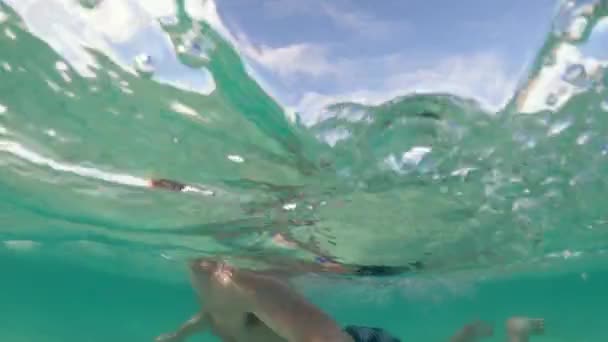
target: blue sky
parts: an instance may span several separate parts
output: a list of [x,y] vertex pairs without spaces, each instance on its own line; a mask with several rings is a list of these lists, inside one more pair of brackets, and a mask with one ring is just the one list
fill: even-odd
[[[397,96],[415,92],[447,92],[476,99],[490,108],[498,108],[510,95],[547,36],[557,0],[460,0],[185,0],[188,13],[194,18],[208,21],[237,47],[252,69],[252,75],[290,112],[299,111],[306,123],[316,122],[323,106],[336,102],[349,101],[377,104]],[[156,63],[156,79],[182,88],[195,89],[207,94],[214,89],[212,75],[194,72],[175,58],[174,49],[157,23],[157,18],[175,15],[175,0],[102,0],[94,10],[82,9],[72,0],[4,0],[19,12],[32,32],[47,42],[81,73],[87,73],[87,65],[95,64],[78,42],[93,46],[128,70],[139,53],[149,54]]]
[[352,99],[364,102],[381,102],[399,94],[415,91],[447,91],[478,97],[480,101],[492,106],[500,105],[510,93],[527,64],[531,61],[547,34],[555,6],[555,0],[522,0],[500,1],[468,0],[458,1],[436,0],[394,0],[374,1],[340,0],[223,0],[217,2],[217,10],[225,25],[236,38],[257,72],[271,87],[281,101],[300,110],[314,112],[320,104],[339,99]]

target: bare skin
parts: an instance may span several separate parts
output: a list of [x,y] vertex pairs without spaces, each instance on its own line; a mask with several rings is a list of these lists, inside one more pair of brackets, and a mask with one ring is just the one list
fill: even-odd
[[536,319],[524,317],[512,317],[506,321],[506,325],[508,337],[508,342],[528,342],[530,337],[531,336],[540,335],[544,334],[544,319]]
[[481,321],[474,321],[463,326],[456,334],[451,337],[450,342],[474,342],[478,341],[483,338],[493,336],[493,330],[492,326],[485,322]]
[[333,319],[309,302],[286,284],[277,278],[248,271],[235,269],[223,263],[198,258],[190,266],[192,284],[199,298],[202,310],[183,325],[175,332],[159,336],[156,342],[173,342],[184,341],[193,334],[209,330],[226,342],[257,341],[271,342],[276,341],[301,342],[353,342],[352,338],[344,332]]

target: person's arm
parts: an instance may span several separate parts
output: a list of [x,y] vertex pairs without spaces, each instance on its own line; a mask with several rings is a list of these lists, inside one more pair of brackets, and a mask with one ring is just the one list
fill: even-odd
[[183,324],[179,329],[174,332],[165,334],[159,336],[154,340],[157,342],[179,342],[183,341],[192,335],[201,332],[205,330],[209,327],[209,322],[205,313],[199,312]]

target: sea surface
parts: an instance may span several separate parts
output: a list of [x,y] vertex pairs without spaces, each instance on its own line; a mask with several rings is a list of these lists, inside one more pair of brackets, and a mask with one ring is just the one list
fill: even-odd
[[[488,108],[474,99],[448,93],[405,93],[381,104],[342,102],[323,106],[313,123],[287,108],[271,94],[248,65],[209,0],[195,13],[178,0],[169,14],[144,1],[0,0],[0,335],[0,341],[152,341],[156,335],[173,330],[197,309],[187,279],[186,260],[200,256],[219,257],[239,267],[290,272],[297,288],[341,323],[383,327],[406,341],[444,341],[463,324],[478,319],[494,324],[496,332],[488,341],[504,341],[504,319],[514,315],[546,318],[546,334],[532,341],[607,341],[608,273],[608,210],[605,202],[608,183],[608,1],[558,2],[553,20],[511,99],[499,108]],[[134,14],[123,20],[137,29],[130,30],[105,24],[106,17],[117,14],[115,6],[126,6]],[[201,334],[192,341],[213,341],[213,337]],[[388,270],[383,275],[360,270]]]

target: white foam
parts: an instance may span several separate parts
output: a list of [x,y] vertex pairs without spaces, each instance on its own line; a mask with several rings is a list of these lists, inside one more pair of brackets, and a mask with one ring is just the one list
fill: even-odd
[[2,243],[6,246],[5,247],[13,250],[17,250],[21,251],[30,250],[40,245],[40,243],[32,241],[33,240],[7,240]]
[[68,67],[66,63],[62,61],[57,61],[55,64],[56,69],[59,71],[67,71],[68,69]]
[[53,129],[49,129],[45,131],[45,135],[46,134],[51,137],[56,137],[57,134],[55,130]]
[[199,189],[199,188],[187,185],[182,190],[182,192],[187,192],[198,193],[204,196],[212,196],[216,194],[211,190],[203,189]]
[[296,209],[297,205],[296,203],[288,203],[283,206],[283,209],[287,211],[291,211]]
[[16,39],[16,36],[14,32],[8,28],[7,27],[4,31],[6,36],[11,39],[14,40]]
[[242,163],[244,162],[244,158],[239,155],[228,155],[227,158],[231,161],[237,163]]
[[5,140],[0,140],[0,150],[8,153],[34,164],[48,167],[56,171],[65,172],[75,174],[83,177],[96,179],[117,184],[140,187],[149,187],[148,180],[130,175],[105,172],[94,168],[68,164],[59,162],[43,156],[22,146],[22,145],[16,142]]
[[176,101],[172,102],[170,106],[173,111],[181,113],[190,116],[194,117],[198,117],[199,116],[197,112],[192,108],[180,102]]
[[7,107],[1,104],[0,105],[0,114],[2,114],[6,113],[7,109]]
[[432,147],[422,146],[416,146],[402,154],[402,164],[412,164],[417,165],[421,162],[425,155],[432,151]]

